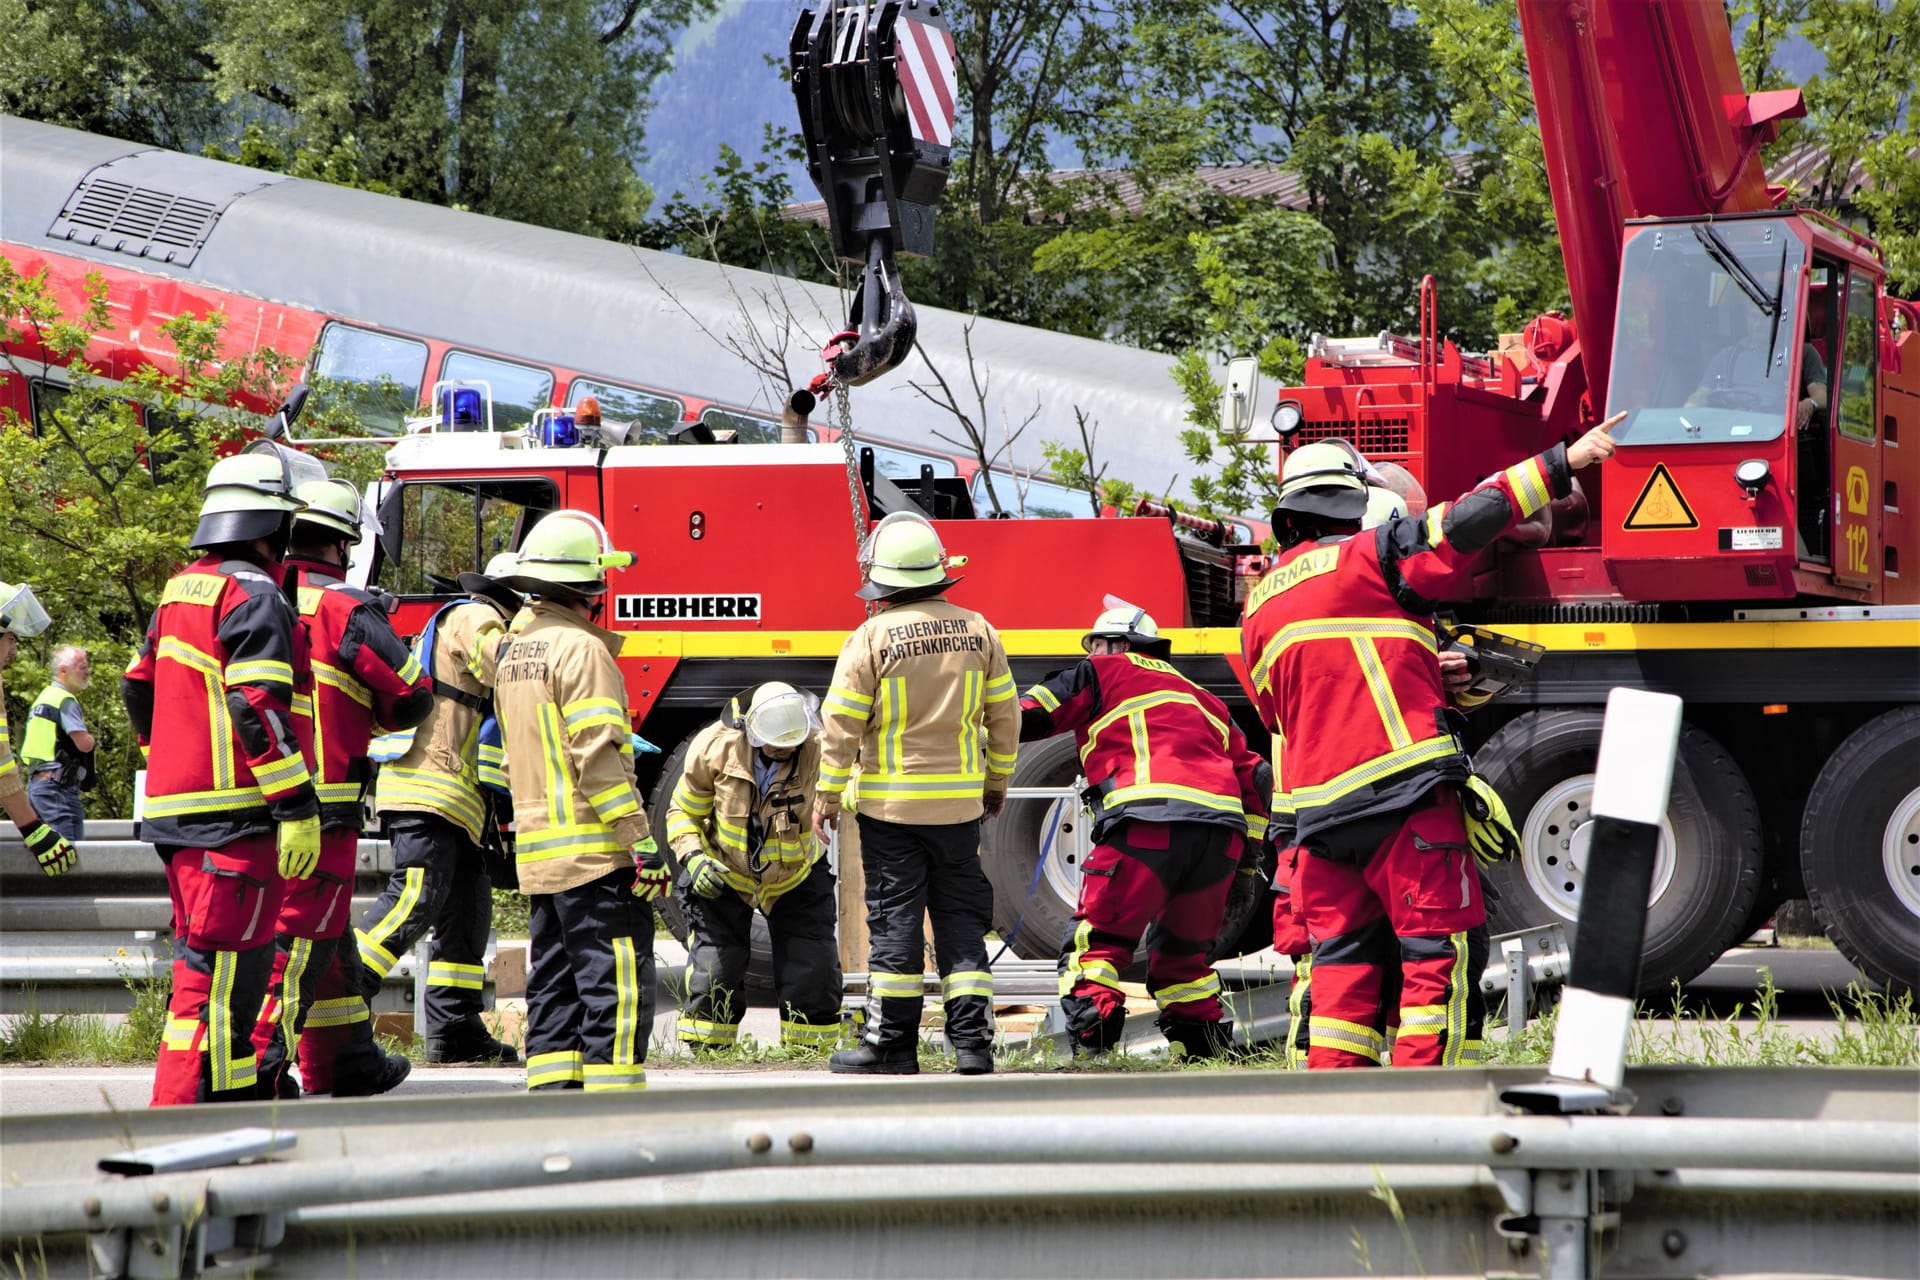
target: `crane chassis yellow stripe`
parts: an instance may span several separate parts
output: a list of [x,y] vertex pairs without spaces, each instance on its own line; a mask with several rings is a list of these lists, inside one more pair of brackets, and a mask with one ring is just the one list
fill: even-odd
[[[1872,649],[1920,649],[1920,620],[1866,620],[1667,623],[1567,623],[1538,625],[1500,624],[1489,629],[1560,652],[1620,651]],[[621,656],[632,659],[663,658],[835,658],[846,635],[836,631],[759,632],[707,631],[624,632]],[[1083,632],[1076,630],[1003,630],[1000,634],[1011,656],[1048,656],[1078,653]],[[1176,654],[1203,655],[1237,654],[1241,646],[1238,628],[1164,630]]]

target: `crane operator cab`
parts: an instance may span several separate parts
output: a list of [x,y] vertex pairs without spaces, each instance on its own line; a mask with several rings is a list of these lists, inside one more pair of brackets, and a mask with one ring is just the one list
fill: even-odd
[[[1606,411],[1629,410],[1617,433],[1624,465],[1608,482],[1602,501],[1602,549],[1624,592],[1644,598],[1743,598],[1813,594],[1877,598],[1881,572],[1880,454],[1878,293],[1884,268],[1864,241],[1791,212],[1692,220],[1645,220],[1627,224]],[[1687,581],[1658,583],[1659,576],[1678,573]]]

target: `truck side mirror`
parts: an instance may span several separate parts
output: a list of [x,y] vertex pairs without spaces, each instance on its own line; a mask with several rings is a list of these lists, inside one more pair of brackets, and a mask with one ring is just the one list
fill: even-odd
[[263,433],[269,440],[276,440],[289,435],[292,424],[297,420],[310,394],[311,388],[306,383],[297,383],[290,391],[286,400],[278,408],[266,427]]
[[1258,397],[1260,377],[1257,358],[1253,357],[1237,357],[1228,361],[1225,389],[1219,403],[1219,429],[1222,436],[1234,442],[1244,439],[1253,427],[1254,407]]

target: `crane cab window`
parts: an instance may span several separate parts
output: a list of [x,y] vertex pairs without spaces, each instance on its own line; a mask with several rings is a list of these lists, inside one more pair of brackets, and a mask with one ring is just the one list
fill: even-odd
[[1869,444],[1876,440],[1878,325],[1875,280],[1856,270],[1848,275],[1843,344],[1837,367],[1838,410],[1835,427],[1843,435]]
[[627,443],[664,443],[668,433],[682,419],[684,404],[677,398],[584,378],[576,378],[570,385],[567,404],[575,409],[584,398],[592,397],[600,403],[603,424],[628,426]]
[[[777,421],[710,406],[700,413],[699,421],[716,430],[736,430],[739,443],[780,443],[780,426]],[[809,439],[817,438],[809,427]]]
[[424,342],[334,322],[326,325],[310,361],[309,378],[322,408],[331,401],[351,410],[374,435],[400,435],[406,414],[419,402],[429,351]]
[[550,406],[555,377],[550,371],[459,351],[450,351],[442,364],[441,380],[487,383],[490,389],[496,430],[505,431],[517,430],[531,422],[535,410]]
[[402,484],[389,493],[380,506],[380,558],[373,571],[373,581],[397,596],[446,596],[460,593],[456,578],[463,572],[480,572],[494,555],[517,548],[526,529],[557,506],[557,494],[551,481],[538,478],[485,478]]
[[1754,442],[1776,439],[1785,433],[1803,394],[1791,385],[1797,365],[1805,375],[1825,373],[1795,359],[1801,337],[1796,285],[1807,251],[1785,222],[1774,218],[1675,223],[1640,226],[1624,248],[1607,412],[1625,408],[1629,415],[1616,432],[1621,441],[1634,444]]

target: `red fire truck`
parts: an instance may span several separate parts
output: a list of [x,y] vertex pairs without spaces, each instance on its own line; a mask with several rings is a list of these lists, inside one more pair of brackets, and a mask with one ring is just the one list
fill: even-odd
[[[1467,356],[1439,335],[1439,298],[1423,286],[1420,336],[1315,341],[1302,386],[1279,390],[1269,420],[1282,451],[1334,436],[1406,469],[1443,499],[1608,413],[1626,410],[1617,457],[1483,567],[1457,612],[1549,650],[1532,685],[1483,714],[1476,763],[1497,784],[1522,830],[1522,858],[1497,870],[1496,930],[1572,916],[1583,881],[1592,764],[1605,689],[1620,683],[1682,694],[1688,710],[1648,923],[1649,982],[1693,973],[1789,897],[1808,895],[1830,938],[1874,979],[1901,986],[1920,980],[1920,447],[1920,308],[1886,295],[1884,258],[1870,238],[1815,211],[1794,207],[1767,181],[1758,152],[1803,106],[1798,90],[1745,92],[1718,0],[1520,0],[1519,9],[1575,316],[1536,319],[1515,356]],[[1254,378],[1244,363],[1233,374],[1244,396]]]

